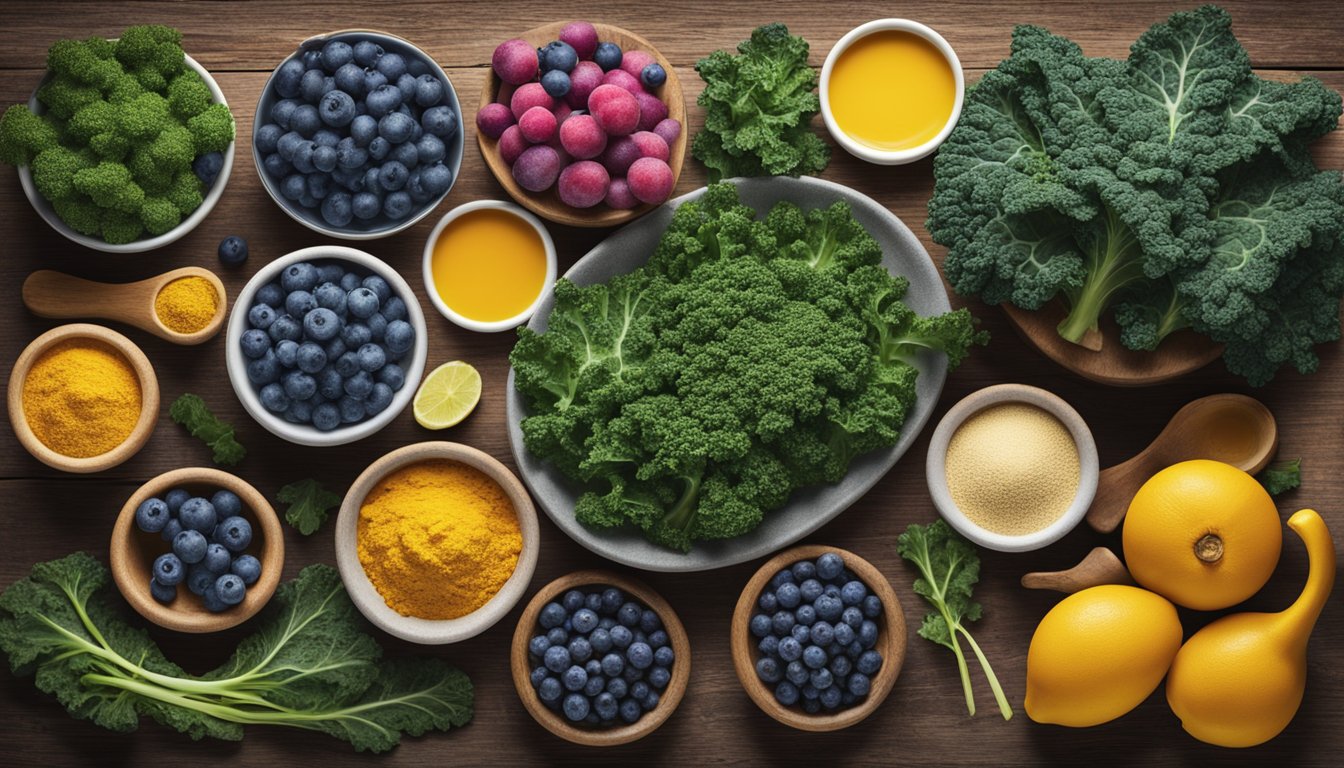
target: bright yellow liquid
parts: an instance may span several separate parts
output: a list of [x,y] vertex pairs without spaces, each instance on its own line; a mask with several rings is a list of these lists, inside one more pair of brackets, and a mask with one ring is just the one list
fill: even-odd
[[832,68],[828,87],[831,112],[839,128],[858,142],[879,150],[902,150],[919,146],[934,138],[945,127],[954,105],[956,92],[954,74],[949,62],[931,42],[915,34],[901,31],[880,31],[859,39],[840,54]]
[[514,317],[528,308],[543,289],[547,266],[545,247],[539,234],[528,223],[509,211],[494,209],[481,209],[466,213],[449,223],[435,241],[431,264],[435,290],[446,305],[464,317],[483,322],[499,321]]

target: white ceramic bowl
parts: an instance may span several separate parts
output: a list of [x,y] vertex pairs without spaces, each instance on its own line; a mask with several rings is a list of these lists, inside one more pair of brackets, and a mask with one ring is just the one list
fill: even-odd
[[[423,375],[427,356],[427,329],[422,310],[411,287],[393,268],[368,253],[345,246],[323,245],[298,250],[276,259],[260,269],[237,295],[226,330],[226,367],[233,388],[245,409],[259,424],[277,436],[297,444],[321,447],[350,443],[375,433],[392,421],[411,401]],[[395,394],[391,404],[382,412],[361,422],[341,426],[325,433],[309,424],[292,424],[262,406],[257,389],[247,378],[246,369],[247,360],[242,353],[239,340],[248,327],[247,316],[258,290],[264,285],[277,279],[285,268],[299,261],[344,260],[389,282],[394,294],[402,298],[407,308],[408,320],[417,335],[408,359],[404,358],[405,385]]]
[[[822,116],[830,134],[838,144],[851,154],[870,163],[885,165],[900,165],[920,160],[935,151],[947,137],[955,126],[962,110],[965,92],[964,76],[958,56],[947,41],[938,33],[926,25],[906,19],[889,18],[876,20],[860,25],[843,36],[831,49],[821,70],[819,91]],[[900,150],[884,150],[872,147],[851,137],[838,126],[830,107],[829,80],[835,64],[840,55],[858,40],[871,34],[884,31],[900,31],[915,34],[929,41],[943,54],[952,70],[955,84],[955,98],[952,110],[942,130],[929,141],[916,147]]]
[[[97,237],[91,237],[75,231],[61,220],[50,203],[37,192],[29,167],[25,165],[18,168],[19,179],[25,194],[33,208],[46,223],[69,240],[89,248],[103,252],[123,254],[144,252],[170,244],[189,233],[205,219],[222,195],[231,172],[235,155],[237,126],[235,121],[235,140],[231,142],[223,154],[224,160],[219,176],[204,196],[202,204],[173,229],[160,235],[141,239],[125,244],[110,244]],[[211,91],[213,102],[227,105],[224,93],[207,70],[190,56],[185,56],[185,64],[201,76]],[[44,114],[45,108],[37,101],[36,90],[27,104],[35,114]]]
[[[494,200],[479,200],[460,205],[452,209],[439,221],[429,236],[424,249],[422,269],[424,282],[431,302],[442,315],[460,327],[479,332],[498,332],[515,328],[528,320],[543,301],[556,280],[557,262],[556,250],[552,239],[543,223],[534,215],[516,204]],[[483,209],[493,209],[506,211],[520,218],[532,227],[542,239],[547,262],[546,272],[542,286],[533,302],[522,312],[515,316],[504,320],[485,322],[466,317],[455,311],[444,302],[440,296],[435,283],[432,266],[434,248],[438,237],[451,222],[464,214]]]
[[[939,512],[946,521],[967,538],[983,547],[1003,552],[1021,552],[1039,549],[1061,539],[1081,521],[1091,504],[1097,488],[1099,471],[1097,452],[1092,434],[1080,415],[1061,398],[1043,389],[1019,384],[1002,384],[983,388],[963,398],[945,414],[932,435],[926,463],[926,475],[930,494]],[[948,445],[954,433],[969,417],[989,407],[1005,403],[1021,403],[1036,406],[1056,417],[1068,430],[1078,450],[1080,465],[1079,485],[1072,503],[1056,521],[1041,530],[1023,535],[1007,535],[990,531],[971,521],[954,502],[948,489],[945,462]],[[1004,446],[1004,450],[1013,450],[1013,446]]]
[[[471,447],[451,442],[424,442],[403,447],[387,454],[370,465],[352,484],[343,501],[336,523],[335,541],[338,568],[345,586],[356,607],[373,625],[396,637],[420,644],[444,644],[462,641],[484,632],[507,614],[525,593],[535,569],[540,547],[539,526],[534,506],[525,488],[510,470],[490,455]],[[456,461],[479,470],[497,482],[512,502],[521,529],[522,547],[516,567],[499,592],[477,610],[456,619],[434,620],[405,616],[388,606],[369,579],[358,557],[357,543],[360,508],[369,491],[389,473],[421,461],[444,459]]]

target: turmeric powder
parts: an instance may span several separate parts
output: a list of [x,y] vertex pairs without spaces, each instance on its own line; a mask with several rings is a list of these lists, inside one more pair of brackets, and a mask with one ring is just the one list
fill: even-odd
[[160,321],[171,330],[185,334],[195,333],[206,327],[217,313],[219,300],[215,287],[205,278],[193,275],[172,280],[160,290],[155,299],[155,311]]
[[423,619],[455,619],[477,610],[494,596],[514,572],[522,546],[521,528],[511,501],[500,486],[481,471],[451,460],[429,460],[407,466],[386,476],[368,493],[361,507],[357,531],[357,553],[364,570],[388,606],[402,614]]
[[44,445],[62,455],[75,458],[98,456],[115,448],[128,438],[140,418],[142,393],[139,380],[132,366],[118,351],[106,344],[89,339],[71,339],[52,346],[35,361],[24,380],[22,390],[23,411],[29,428]]

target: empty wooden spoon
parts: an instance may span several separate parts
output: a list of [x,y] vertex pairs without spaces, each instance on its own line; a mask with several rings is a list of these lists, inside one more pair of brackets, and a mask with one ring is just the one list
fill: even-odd
[[1112,532],[1123,518],[1133,497],[1143,483],[1155,473],[1173,464],[1194,459],[1210,459],[1225,462],[1254,475],[1267,465],[1276,451],[1278,439],[1277,428],[1273,415],[1262,403],[1248,396],[1231,393],[1211,395],[1188,403],[1176,413],[1156,438],[1141,452],[1129,460],[1101,471],[1095,498],[1086,518],[1095,531]]
[[1111,550],[1105,547],[1096,547],[1077,565],[1067,570],[1054,572],[1033,572],[1024,575],[1021,580],[1022,587],[1033,589],[1048,589],[1072,594],[1091,587],[1106,584],[1119,584],[1132,585],[1134,582],[1125,566]]
[[[34,271],[25,281],[22,288],[22,299],[28,310],[41,317],[61,319],[98,318],[123,322],[149,332],[176,344],[191,345],[199,344],[213,337],[221,328],[227,312],[227,294],[221,280],[211,271],[195,266],[176,269],[138,282],[115,284],[97,282],[50,270]],[[162,322],[155,309],[155,302],[161,290],[172,281],[188,277],[201,277],[212,284],[217,298],[215,314],[203,328],[191,333],[177,332]]]

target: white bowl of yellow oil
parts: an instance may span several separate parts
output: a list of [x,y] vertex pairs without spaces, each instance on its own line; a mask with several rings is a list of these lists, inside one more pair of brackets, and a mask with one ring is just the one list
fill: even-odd
[[460,205],[446,214],[431,232],[424,249],[423,276],[431,302],[442,315],[461,327],[480,332],[497,332],[515,328],[528,320],[556,280],[557,260],[554,244],[546,228],[538,218],[515,204],[499,201],[481,200]]
[[938,33],[924,24],[905,19],[880,19],[860,25],[842,37],[829,52],[820,75],[821,112],[829,133],[844,150],[872,164],[891,165],[910,163],[930,155],[947,138],[959,118],[964,101],[965,83],[960,61],[950,44]]
[[981,389],[965,397],[948,411],[933,433],[925,467],[930,495],[941,515],[953,528],[978,545],[998,551],[1021,552],[1042,548],[1062,538],[1080,522],[1091,504],[1097,488],[1099,469],[1095,442],[1084,420],[1068,403],[1046,390],[1019,384],[1001,384]]

